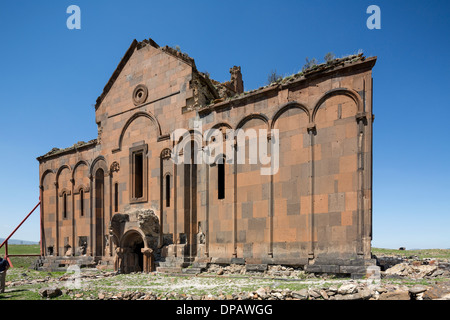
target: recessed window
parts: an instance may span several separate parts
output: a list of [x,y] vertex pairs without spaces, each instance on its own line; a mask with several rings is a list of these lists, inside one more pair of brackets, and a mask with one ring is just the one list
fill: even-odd
[[134,157],[134,197],[137,198],[142,198],[143,194],[143,154],[141,153],[136,153]]
[[218,192],[218,199],[224,199],[225,197],[225,159],[220,159],[217,165],[218,178],[217,176],[218,186],[217,185]]
[[62,208],[63,216],[64,219],[67,218],[67,195],[65,192],[63,195],[63,204]]
[[170,207],[170,198],[171,194],[170,181],[170,176],[171,175],[167,174],[165,179],[165,183],[166,191],[165,189],[166,195],[166,207]]
[[118,190],[118,183],[115,183],[114,186],[114,212],[118,212],[119,199]]
[[84,192],[82,188],[80,191],[80,216],[83,217],[84,215]]
[[130,174],[131,196],[130,202],[142,202],[147,201],[147,156],[146,158],[147,150],[147,145],[141,145],[143,146],[134,147],[130,149]]

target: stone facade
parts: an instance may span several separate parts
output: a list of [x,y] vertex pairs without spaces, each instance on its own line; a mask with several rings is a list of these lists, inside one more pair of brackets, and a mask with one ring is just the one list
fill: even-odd
[[[371,258],[372,216],[372,69],[377,59],[356,55],[334,60],[246,93],[240,67],[230,68],[231,81],[221,83],[198,71],[192,58],[172,48],[159,46],[150,39],[139,42],[134,40],[106,85],[95,106],[95,118],[98,128],[98,138],[88,142],[80,142],[67,149],[54,149],[39,158],[41,199],[41,246],[46,256],[58,257],[84,255],[103,261],[109,261],[124,272],[160,270],[173,270],[194,264],[215,263],[278,264],[301,266],[315,272],[360,273]],[[221,129],[225,136],[227,129],[267,129],[267,140],[273,139],[270,129],[277,129],[279,133],[279,171],[272,175],[261,175],[260,170],[265,165],[226,163],[175,164],[171,157],[178,144],[186,144],[186,140],[173,141],[170,136],[176,129],[183,128],[195,135],[200,121],[202,133],[211,128]],[[201,151],[209,142],[200,140],[198,147]],[[248,150],[252,142],[247,141],[243,149]]]

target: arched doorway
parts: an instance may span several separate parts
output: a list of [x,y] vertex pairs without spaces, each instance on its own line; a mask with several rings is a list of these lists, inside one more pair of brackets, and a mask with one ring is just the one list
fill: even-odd
[[123,236],[122,240],[121,247],[123,251],[123,256],[121,266],[121,270],[123,273],[140,272],[144,271],[144,256],[141,250],[145,247],[142,235],[138,232],[133,230],[128,232]]

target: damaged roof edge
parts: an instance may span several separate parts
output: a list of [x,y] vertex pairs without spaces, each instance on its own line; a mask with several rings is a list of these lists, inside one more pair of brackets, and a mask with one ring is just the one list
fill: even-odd
[[67,154],[71,152],[86,148],[93,147],[97,145],[97,139],[94,139],[87,142],[82,141],[77,143],[70,147],[62,149],[57,148],[53,148],[52,150],[45,154],[36,158],[40,163],[43,160],[62,155]]
[[345,68],[354,68],[360,67],[370,69],[375,65],[377,58],[376,56],[367,58],[362,54],[352,55],[342,58],[333,60],[331,63],[324,63],[292,75],[286,77],[281,80],[273,82],[257,89],[251,90],[227,99],[218,99],[210,104],[202,107],[197,112],[206,114],[213,111],[215,109],[224,107],[230,103],[244,100],[250,97],[253,97],[271,90],[282,89],[304,81],[308,81],[328,73],[337,72]]

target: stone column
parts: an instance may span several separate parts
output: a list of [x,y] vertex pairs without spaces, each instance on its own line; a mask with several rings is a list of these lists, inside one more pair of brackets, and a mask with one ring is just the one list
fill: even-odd
[[143,254],[143,272],[148,273],[154,271],[154,261],[153,250],[149,248],[142,248],[141,251]]
[[93,256],[94,256],[94,245],[93,236],[94,228],[93,224],[94,202],[94,195],[95,193],[93,181],[93,175],[89,174],[90,185],[89,202],[89,219],[90,223],[89,232],[90,230],[89,239],[89,245],[86,251],[86,255]]
[[56,207],[55,222],[55,234],[56,232],[55,243],[56,247],[54,251],[54,255],[57,256],[59,256],[59,196],[58,192],[59,186],[58,181],[54,182],[55,188],[55,199],[56,199],[55,203]]
[[122,248],[118,247],[115,250],[114,265],[114,269],[117,273],[120,269],[120,272],[123,272],[122,267],[122,263],[123,255],[124,253]]
[[234,139],[233,144],[234,159],[233,157],[233,166],[234,170],[233,175],[233,251],[232,256],[233,258],[237,258],[237,196],[238,192],[237,187],[237,178],[238,170],[237,157],[238,147],[237,138],[235,135]]
[[310,242],[308,250],[308,259],[310,260],[314,259],[314,137],[317,133],[315,123],[310,123],[307,128],[308,133],[310,138],[310,165],[309,184],[310,206],[310,217],[309,221],[310,229]]
[[44,187],[43,185],[39,185],[39,189],[40,195],[39,200],[40,198],[40,255],[42,256],[46,255],[45,247],[45,237],[44,218]]
[[366,146],[367,142],[366,131],[366,127],[368,124],[368,116],[366,112],[361,112],[356,115],[356,119],[358,126],[358,187],[358,244],[357,253],[365,258],[370,258],[370,241],[371,223],[369,215],[369,209],[365,202],[367,196],[366,192],[370,192],[366,185],[369,180],[370,168],[367,163],[368,160]]
[[76,221],[75,218],[75,179],[73,178],[70,179],[71,185],[71,192],[72,198],[71,196],[72,202],[71,210],[72,212],[72,238],[71,245],[72,249],[71,256],[75,256],[76,247],[75,238],[76,238],[75,233],[76,233],[75,228]]
[[[273,223],[274,217],[274,187],[273,176],[274,176],[272,168],[273,168],[273,145],[272,147],[273,141],[272,133],[270,130],[267,135],[268,144],[270,145],[270,155],[271,159],[270,163],[271,167],[270,182],[269,188],[270,186],[269,203],[269,249],[268,256],[273,259],[273,245],[274,221]],[[279,144],[279,141],[275,142]]]

